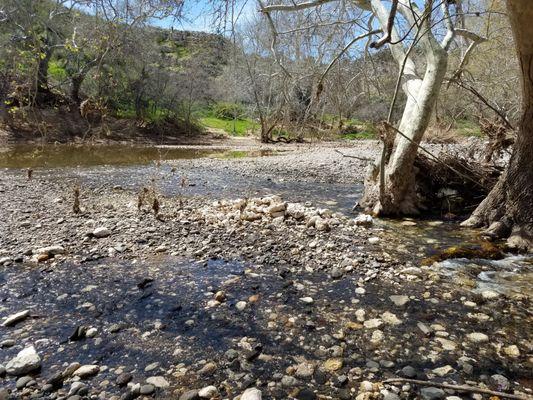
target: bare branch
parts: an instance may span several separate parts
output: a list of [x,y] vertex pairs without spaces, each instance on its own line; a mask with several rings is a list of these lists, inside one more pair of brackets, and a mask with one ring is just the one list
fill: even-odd
[[370,43],[370,48],[378,49],[387,43],[390,43],[392,39],[392,33],[394,25],[395,17],[397,12],[398,4],[398,0],[392,0],[392,5],[387,24],[386,29],[385,35],[378,40],[374,42]]
[[296,3],[292,5],[279,4],[275,5],[265,6],[260,1],[259,3],[261,7],[261,13],[267,13],[275,11],[296,11],[319,6],[331,2],[338,0],[316,0],[308,2],[300,3]]

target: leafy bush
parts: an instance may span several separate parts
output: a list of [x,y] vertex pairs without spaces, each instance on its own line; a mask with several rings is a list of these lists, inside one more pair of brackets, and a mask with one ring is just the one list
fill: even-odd
[[245,114],[245,110],[243,106],[235,103],[221,102],[214,105],[213,109],[213,113],[217,118],[229,120],[236,119],[243,119]]

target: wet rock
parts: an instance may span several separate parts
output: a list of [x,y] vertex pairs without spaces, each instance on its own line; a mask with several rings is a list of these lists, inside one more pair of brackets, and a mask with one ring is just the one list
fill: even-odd
[[98,227],[92,231],[92,235],[97,238],[103,238],[107,237],[111,235],[111,231],[108,228],[104,227]]
[[25,310],[20,312],[13,314],[9,316],[2,322],[2,326],[7,327],[13,326],[22,321],[26,319],[30,314],[30,310]]
[[502,391],[504,392],[508,390],[509,390],[510,386],[509,380],[504,376],[499,374],[495,374],[490,377],[490,383],[493,388],[498,391]]
[[26,387],[28,383],[30,383],[33,379],[32,377],[28,376],[25,376],[18,378],[16,382],[16,387],[19,391],[20,390]]
[[443,399],[446,395],[446,393],[442,389],[434,387],[427,387],[420,389],[420,395],[423,400],[436,400]]
[[146,385],[142,385],[140,389],[140,394],[143,395],[150,395],[154,393],[155,391],[155,387],[151,384],[144,384]]
[[317,399],[317,395],[316,394],[313,390],[306,388],[299,390],[296,396],[296,399],[299,400],[313,400]]
[[80,368],[81,364],[77,362],[73,362],[75,363],[72,363],[68,366],[65,369],[62,374],[63,374],[63,377],[66,378],[70,377],[76,370]]
[[485,343],[489,341],[489,337],[486,334],[478,332],[475,332],[468,334],[467,337],[468,340],[473,343]]
[[83,365],[78,368],[78,369],[74,371],[73,375],[82,378],[90,377],[95,375],[99,372],[100,368],[98,365]]
[[2,365],[0,365],[0,377],[4,377],[6,374],[6,370],[4,366]]
[[417,374],[416,370],[411,366],[408,365],[408,366],[403,367],[400,372],[400,376],[407,378],[415,378]]
[[121,373],[116,379],[116,384],[119,386],[125,386],[131,381],[133,377],[132,374],[128,373]]
[[224,291],[219,291],[215,293],[214,299],[217,301],[221,303],[225,301],[226,299],[226,295]]
[[256,388],[251,388],[247,389],[241,394],[240,399],[241,400],[262,400],[262,392]]
[[32,371],[39,369],[41,364],[41,359],[35,349],[33,345],[19,352],[16,357],[9,361],[6,366],[6,371],[8,374],[17,376],[24,375]]
[[195,400],[199,399],[199,394],[198,390],[189,390],[181,395],[179,398],[179,400]]
[[171,385],[169,383],[164,377],[160,376],[152,376],[154,377],[150,377],[145,381],[150,384],[151,384],[157,388],[161,388],[162,389],[167,388]]
[[52,375],[46,380],[46,383],[52,385],[52,387],[58,387],[62,386],[64,377],[63,374],[63,372],[57,372]]
[[208,386],[203,388],[198,391],[198,396],[201,398],[205,398],[209,399],[218,395],[218,389],[214,386]]

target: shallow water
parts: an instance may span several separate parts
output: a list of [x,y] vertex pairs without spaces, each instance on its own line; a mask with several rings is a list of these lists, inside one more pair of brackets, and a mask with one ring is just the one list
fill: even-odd
[[168,146],[137,146],[116,144],[112,145],[68,145],[60,144],[52,145],[48,144],[44,146],[32,145],[15,145],[0,150],[0,168],[57,168],[83,166],[83,167],[108,165],[145,165],[166,160],[193,159],[206,157],[227,158],[239,158],[244,157],[267,156],[275,153],[270,150],[236,151],[237,150],[189,148]]
[[435,265],[436,269],[445,276],[449,277],[461,284],[471,286],[473,291],[479,293],[488,290],[496,292],[510,297],[521,296],[533,297],[533,256],[520,256],[510,255],[500,260],[493,260],[479,259],[469,260],[463,258],[446,260]]

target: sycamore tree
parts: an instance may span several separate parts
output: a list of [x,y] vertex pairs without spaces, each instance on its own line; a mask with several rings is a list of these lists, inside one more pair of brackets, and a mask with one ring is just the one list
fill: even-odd
[[[399,70],[398,86],[403,92],[406,99],[401,119],[395,127],[390,116],[382,128],[383,150],[381,156],[371,168],[365,182],[365,194],[360,204],[377,215],[417,214],[422,206],[416,191],[414,162],[422,139],[430,121],[440,90],[448,70],[448,62],[452,52],[461,51],[462,59],[459,68],[463,67],[477,44],[483,40],[481,36],[466,28],[470,13],[463,10],[462,0],[410,0],[353,0],[349,2],[334,0],[313,0],[309,2],[265,4],[260,2],[261,10],[269,20],[272,28],[276,30],[276,14],[293,12],[306,14],[309,20],[313,19],[316,27],[328,19],[330,24],[336,23],[343,24],[352,34],[352,39],[347,41],[343,53],[351,46],[363,52],[362,46],[356,47],[357,40],[374,35],[369,47],[377,48],[388,46]],[[358,18],[346,18],[347,13]],[[473,13],[475,19],[480,13]]]
[[508,243],[513,247],[529,251],[533,251],[533,23],[533,3],[529,0],[507,0],[507,8],[513,34],[521,72],[522,102],[522,117],[519,125],[516,139],[508,166],[493,189],[468,220],[463,225],[477,227],[488,227],[487,233],[496,238],[508,238]]

